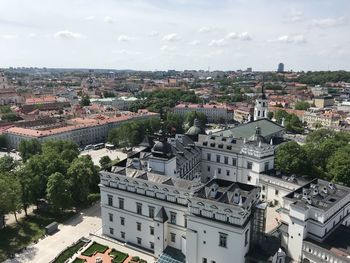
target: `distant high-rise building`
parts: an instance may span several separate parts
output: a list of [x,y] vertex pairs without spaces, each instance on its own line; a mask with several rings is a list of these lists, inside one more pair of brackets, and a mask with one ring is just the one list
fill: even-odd
[[246,72],[250,72],[248,73],[252,72],[252,67],[248,67],[246,70]]
[[283,63],[279,63],[278,67],[277,72],[284,72],[284,64]]

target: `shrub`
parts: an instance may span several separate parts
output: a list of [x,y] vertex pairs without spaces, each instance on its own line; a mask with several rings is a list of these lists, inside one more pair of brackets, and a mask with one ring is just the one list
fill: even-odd
[[96,252],[103,253],[108,249],[108,247],[95,242],[93,242],[91,246],[86,249],[82,254],[82,255],[90,257],[94,255]]
[[118,251],[114,249],[108,254],[113,257],[112,263],[123,263],[128,256],[128,254]]
[[88,195],[87,198],[89,204],[95,203],[95,202],[99,201],[101,196],[100,197],[100,193],[92,193]]

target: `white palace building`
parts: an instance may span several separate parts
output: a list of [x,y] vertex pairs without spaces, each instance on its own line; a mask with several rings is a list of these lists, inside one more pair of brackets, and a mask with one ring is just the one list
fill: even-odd
[[[141,144],[141,150],[132,154],[108,171],[100,171],[101,208],[102,212],[102,230],[104,235],[147,251],[155,256],[159,262],[216,263],[271,262],[275,263],[294,262],[320,262],[341,263],[350,262],[350,188],[316,179],[312,181],[294,177],[286,177],[274,172],[274,156],[276,148],[281,141],[284,131],[283,127],[264,118],[267,108],[266,95],[257,98],[254,121],[217,133],[207,135],[197,120],[185,135],[178,134],[173,138],[167,138],[161,131],[156,142],[147,137]],[[279,226],[269,233],[265,233],[267,203],[274,206],[280,215]],[[269,255],[265,260],[252,258],[251,254],[261,254],[256,247],[270,247]],[[277,246],[269,243],[270,238],[277,238],[278,242]]]

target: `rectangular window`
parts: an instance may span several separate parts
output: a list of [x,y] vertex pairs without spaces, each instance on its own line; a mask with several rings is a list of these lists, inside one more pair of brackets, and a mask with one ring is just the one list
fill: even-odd
[[142,244],[142,239],[138,237],[137,238],[137,244],[140,245]]
[[154,216],[155,208],[150,206],[149,207],[149,216],[150,218],[154,218]]
[[122,198],[117,199],[119,200],[119,207],[120,209],[124,209],[124,199]]
[[251,176],[248,175],[247,178],[247,179],[250,183],[251,179]]
[[207,166],[207,171],[210,172],[211,168],[210,166]]
[[123,227],[125,224],[125,218],[124,217],[120,217],[120,223]]
[[171,242],[175,243],[176,241],[176,234],[174,233],[170,233],[171,238]]
[[114,235],[114,229],[113,228],[109,228],[109,233],[112,235]]
[[176,224],[176,213],[174,212],[170,212],[170,223],[172,224]]
[[154,250],[154,243],[152,242],[150,242],[150,249],[153,250]]
[[209,153],[207,153],[207,160],[210,161],[211,161],[211,154]]
[[264,165],[264,171],[268,171],[269,169],[269,162],[265,162]]
[[248,161],[247,164],[247,169],[250,169],[251,171],[253,164],[253,163]]
[[207,263],[207,258],[202,258],[202,263]]
[[216,155],[216,162],[220,163],[221,157],[220,155]]
[[227,234],[221,233],[219,233],[219,246],[222,247],[226,248],[227,246]]
[[228,157],[226,155],[224,158],[224,163],[227,164],[228,164]]
[[140,203],[136,203],[137,208],[136,211],[137,209],[137,214],[142,215],[142,204]]
[[108,204],[109,206],[113,206],[113,196],[111,195],[107,195],[108,197]]
[[263,184],[262,189],[263,190],[265,190],[265,186]]
[[113,214],[109,213],[108,216],[109,214],[109,221],[112,222],[113,222]]
[[218,174],[221,174],[221,168],[218,168],[217,172],[218,170]]
[[279,192],[276,188],[275,193],[275,195],[278,196]]
[[230,170],[226,170],[226,175],[229,176],[230,176]]
[[245,246],[247,246],[249,239],[249,229],[247,229],[245,233]]
[[137,222],[137,231],[141,231],[141,223],[139,222]]
[[123,239],[125,239],[125,232],[120,232],[122,240]]
[[154,235],[154,227],[150,226],[150,235]]
[[187,228],[187,218],[188,217],[184,216],[184,227]]
[[237,159],[236,158],[232,158],[232,166],[237,166]]

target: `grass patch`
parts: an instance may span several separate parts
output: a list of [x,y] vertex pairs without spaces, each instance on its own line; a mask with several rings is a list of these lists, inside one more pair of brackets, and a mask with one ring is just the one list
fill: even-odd
[[112,249],[112,251],[108,254],[113,257],[112,263],[123,263],[126,259],[128,256],[128,254],[124,253],[114,249]]
[[71,263],[84,263],[87,261],[85,259],[77,258]]
[[75,213],[72,212],[61,214],[62,215],[57,215],[50,213],[34,214],[20,220],[18,224],[7,225],[4,229],[0,230],[0,262],[4,261],[16,253],[21,252],[23,248],[24,248],[45,235],[45,226],[46,226],[54,221],[61,222],[65,221],[69,218]]
[[108,247],[100,244],[96,242],[93,242],[92,245],[83,252],[82,255],[90,257],[93,256],[96,252],[103,253],[108,249]]
[[[77,242],[77,243],[63,251],[54,261],[54,263],[63,263],[68,259],[72,257],[78,250],[86,244],[86,242],[80,241]],[[84,262],[84,260],[82,261],[76,261],[79,262]],[[75,260],[74,262],[76,262]]]

